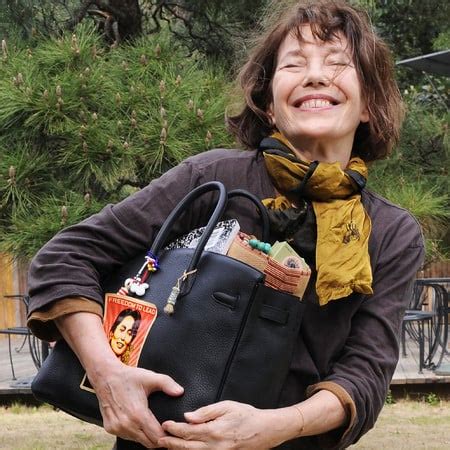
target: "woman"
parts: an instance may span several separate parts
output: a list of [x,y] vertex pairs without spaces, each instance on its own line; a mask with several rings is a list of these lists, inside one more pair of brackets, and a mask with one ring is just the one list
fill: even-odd
[[138,310],[127,309],[120,312],[110,329],[109,336],[110,347],[116,355],[123,363],[128,364],[129,359],[132,348],[131,343],[135,339],[141,320],[141,316]]
[[[411,284],[423,257],[422,235],[416,222],[406,211],[364,189],[368,162],[387,156],[398,137],[402,110],[389,52],[373,31],[365,14],[340,1],[318,1],[298,4],[277,19],[255,47],[240,75],[246,105],[239,115],[229,118],[230,129],[248,150],[213,150],[188,159],[135,195],[55,237],[35,258],[30,273],[31,313],[29,324],[41,337],[54,338],[59,332],[76,352],[97,392],[106,430],[122,438],[138,442],[147,447],[260,449],[280,446],[293,449],[344,448],[356,441],[373,426],[383,403],[398,357],[398,335]],[[272,239],[287,239],[315,270],[304,298],[305,312],[294,356],[277,410],[261,410],[235,402],[220,402],[186,414],[186,423],[158,423],[147,406],[147,396],[156,389],[176,397],[184,390],[168,376],[122,365],[111,352],[101,327],[99,278],[147,247],[152,235],[183,195],[199,184],[211,180],[220,180],[230,189],[245,188],[264,200],[271,217]],[[243,231],[258,234],[257,213],[234,202],[227,213],[238,220]],[[212,199],[202,199],[186,220],[186,231],[200,225]],[[132,448],[130,443],[119,439],[118,448]]]

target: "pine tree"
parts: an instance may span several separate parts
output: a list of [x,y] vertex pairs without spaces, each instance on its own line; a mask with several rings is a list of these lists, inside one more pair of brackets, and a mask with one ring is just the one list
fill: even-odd
[[83,24],[72,34],[66,34],[59,38],[41,40],[32,48],[22,48],[3,42],[0,69],[0,247],[18,257],[30,258],[57,231],[99,210],[104,204],[120,200],[190,155],[218,146],[230,146],[232,142],[224,127],[225,100],[230,89],[220,70],[208,68],[197,55],[189,57],[164,33],[143,37],[131,44],[112,49],[105,46],[91,25]]

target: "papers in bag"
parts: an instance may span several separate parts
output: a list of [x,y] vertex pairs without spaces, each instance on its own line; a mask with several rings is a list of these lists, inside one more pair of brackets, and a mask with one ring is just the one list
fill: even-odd
[[[205,250],[221,254],[226,254],[233,241],[240,229],[238,221],[234,219],[218,222],[205,247]],[[166,248],[166,250],[171,250],[177,248],[195,248],[206,227],[202,227],[197,229],[196,229],[170,243]]]
[[[120,294],[106,293],[105,299],[103,327],[109,343],[117,358],[127,365],[133,366],[137,366],[138,362],[144,343],[151,328],[157,317],[157,309],[154,304],[146,302]],[[94,391],[90,382],[85,375],[81,381],[80,388],[94,393]]]
[[268,255],[258,250],[251,247],[247,242],[253,237],[240,232],[233,242],[228,252],[228,256],[242,261],[256,268],[265,274],[265,284],[270,287],[286,292],[301,298],[303,297],[308,282],[310,277],[311,271],[306,263],[292,248],[287,242],[276,242],[272,247]]

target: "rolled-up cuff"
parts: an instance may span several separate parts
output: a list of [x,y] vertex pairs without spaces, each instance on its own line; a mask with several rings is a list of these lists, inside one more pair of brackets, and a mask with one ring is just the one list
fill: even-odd
[[349,393],[340,385],[331,381],[323,381],[308,387],[306,393],[307,397],[310,397],[320,390],[326,390],[331,392],[338,398],[346,413],[347,419],[346,425],[319,436],[318,439],[322,448],[341,448],[340,443],[353,428],[357,420],[357,412],[355,404]]
[[82,297],[69,297],[55,301],[40,309],[33,312],[28,318],[27,325],[35,336],[42,340],[49,342],[56,341],[61,339],[61,335],[55,323],[55,319],[59,318],[65,315],[77,312],[88,312],[99,315],[101,318],[103,315],[102,306],[93,300]]

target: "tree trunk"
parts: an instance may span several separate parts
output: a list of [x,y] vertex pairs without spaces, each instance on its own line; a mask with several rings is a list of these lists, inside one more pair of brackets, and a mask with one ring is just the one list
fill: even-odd
[[69,25],[70,29],[82,21],[87,15],[91,15],[99,20],[99,26],[104,32],[108,40],[116,44],[124,40],[132,39],[142,33],[142,13],[140,9],[138,0],[83,0]]
[[118,29],[121,41],[131,39],[139,35],[142,31],[142,14],[140,9],[138,0],[109,0],[109,3],[118,24]]

